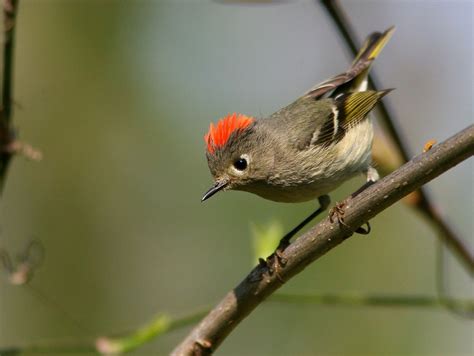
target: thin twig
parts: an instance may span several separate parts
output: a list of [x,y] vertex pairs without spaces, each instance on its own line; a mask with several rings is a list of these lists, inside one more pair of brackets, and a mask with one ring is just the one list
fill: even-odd
[[[441,240],[438,240],[436,248],[436,274],[435,272],[436,280],[436,288],[437,294],[440,300],[448,300],[451,298],[448,293],[447,288],[445,284],[446,282],[444,256],[445,250]],[[466,309],[456,303],[447,303],[443,305],[451,312],[458,316],[465,318],[474,319],[474,310],[470,309]]]
[[474,313],[474,300],[461,300],[449,298],[440,298],[428,296],[416,295],[376,295],[356,293],[338,294],[314,294],[310,295],[290,294],[285,294],[277,293],[270,297],[269,301],[295,304],[300,305],[309,304],[347,306],[357,307],[361,306],[372,307],[395,307],[400,308],[402,307],[444,308],[448,305],[466,313]]
[[0,348],[0,355],[5,356],[17,356],[25,353],[30,354],[60,355],[71,354],[89,354],[96,352],[94,345],[94,343],[89,341],[73,343],[69,342],[62,342],[57,340],[55,341],[45,341],[40,343],[27,345],[17,346],[13,346],[5,348]]
[[[336,223],[331,223],[328,217],[294,241],[283,253],[283,258],[286,262],[285,266],[277,272],[270,273],[269,268],[263,265],[257,265],[241,283],[226,295],[223,299],[192,331],[178,347],[174,350],[173,355],[205,355],[214,352],[231,331],[264,300],[291,278],[300,272],[312,262],[322,256],[352,235],[352,231]],[[348,198],[345,202],[344,224],[354,230],[408,194],[474,154],[474,126],[473,124],[451,138],[416,157],[398,169],[352,198]]]
[[[34,345],[28,345],[6,348],[0,348],[0,355],[34,352],[39,353],[90,353],[94,351],[104,354],[119,354],[132,351],[163,335],[196,323],[210,311],[210,309],[205,309],[174,319],[166,315],[159,315],[151,321],[134,331],[119,337],[102,337],[96,340],[95,345],[91,340],[87,341],[71,343],[49,341]],[[461,300],[449,298],[438,299],[430,296],[416,295],[376,295],[355,293],[333,294],[285,294],[277,293],[269,298],[267,302],[300,305],[320,305],[354,307],[382,307],[411,308],[440,309],[448,305],[466,313],[474,313],[474,300]]]
[[[474,254],[462,239],[458,237],[454,231],[447,222],[440,215],[435,208],[429,195],[425,189],[420,188],[419,193],[419,198],[414,206],[439,232],[436,236],[443,240],[459,258],[467,269],[470,274],[474,276]],[[359,46],[355,37],[355,32],[350,23],[342,8],[337,0],[319,0],[328,12],[330,16],[353,55],[357,54]],[[408,162],[410,156],[407,149],[408,145],[403,140],[395,123],[393,111],[389,109],[386,102],[379,102],[377,110],[379,115],[398,149],[405,162]],[[378,84],[378,81],[373,73],[369,77],[369,85],[375,89],[382,87]]]
[[2,91],[0,107],[0,194],[3,189],[4,184],[8,167],[12,156],[12,152],[9,148],[14,139],[14,133],[11,126],[12,106],[13,61],[14,47],[15,23],[18,7],[19,0],[3,0],[4,32],[3,41],[3,61],[2,84]]
[[157,317],[150,322],[136,330],[126,335],[119,337],[102,337],[96,340],[96,347],[97,351],[103,354],[119,354],[131,351],[158,337],[159,336],[185,326],[191,325],[197,322],[209,312],[209,307],[204,310],[200,311],[182,317],[176,318],[166,315],[161,315]]

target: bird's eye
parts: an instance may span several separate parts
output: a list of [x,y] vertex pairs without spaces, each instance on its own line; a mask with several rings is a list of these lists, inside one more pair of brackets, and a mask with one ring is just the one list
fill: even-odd
[[247,160],[244,158],[240,158],[234,162],[233,165],[235,168],[236,169],[240,171],[244,171],[247,167]]

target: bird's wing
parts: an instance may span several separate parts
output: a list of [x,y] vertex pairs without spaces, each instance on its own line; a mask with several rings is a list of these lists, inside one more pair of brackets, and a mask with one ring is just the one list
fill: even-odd
[[341,94],[333,100],[333,108],[330,115],[317,130],[318,134],[311,143],[315,145],[329,145],[339,142],[345,136],[346,132],[367,118],[368,114],[382,97],[389,93],[393,89],[388,89],[381,91],[369,91]]
[[262,119],[266,121],[265,127],[269,129],[276,135],[285,135],[285,141],[291,147],[297,150],[304,150],[312,146],[325,146],[339,142],[345,135],[347,130],[363,121],[379,100],[392,89],[381,91],[367,91],[341,94],[334,98],[329,98],[318,100],[306,97],[301,98],[289,105],[276,112],[267,119]]
[[275,135],[279,136],[285,134],[284,140],[291,147],[297,150],[303,150],[310,146],[318,135],[320,130],[331,117],[333,115],[334,99],[327,99],[315,100],[311,98],[302,97],[291,104],[283,108],[276,112],[267,119],[265,119],[266,125]]

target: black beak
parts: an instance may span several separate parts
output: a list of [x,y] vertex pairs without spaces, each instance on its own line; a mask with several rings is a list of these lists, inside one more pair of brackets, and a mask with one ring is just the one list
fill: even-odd
[[228,182],[225,180],[221,181],[217,181],[204,195],[201,200],[201,202],[202,202],[213,196],[215,194],[227,186]]

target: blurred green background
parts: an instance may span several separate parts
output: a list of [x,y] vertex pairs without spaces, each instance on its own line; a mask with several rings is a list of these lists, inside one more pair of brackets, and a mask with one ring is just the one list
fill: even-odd
[[[201,204],[199,199],[211,182],[204,153],[203,137],[210,122],[232,111],[264,117],[297,97],[312,85],[345,69],[351,58],[324,9],[315,1],[280,1],[273,4],[230,4],[221,2],[159,1],[76,1],[21,0],[17,26],[14,96],[17,103],[14,118],[22,139],[41,149],[45,159],[39,164],[15,157],[9,173],[0,209],[0,246],[18,252],[31,237],[43,241],[47,257],[30,284],[56,303],[54,307],[27,289],[9,285],[4,273],[0,280],[0,347],[51,340],[82,340],[135,328],[161,311],[181,315],[216,302],[242,279],[252,266],[251,223],[262,224],[278,219],[287,231],[314,208],[316,203],[280,205],[243,192],[228,192]],[[373,68],[385,87],[397,88],[387,99],[400,119],[399,124],[413,154],[420,152],[427,139],[443,140],[473,122],[473,3],[469,1],[341,1],[360,37],[396,24],[397,31]],[[442,310],[300,306],[270,303],[262,305],[231,334],[217,354],[225,355],[404,354],[421,355],[464,355],[473,351],[473,323]],[[370,237],[355,236],[317,262],[282,288],[284,292],[303,293],[320,292],[339,293],[353,291],[382,294],[435,294],[435,270],[436,240],[434,230],[401,202],[374,219]],[[428,185],[440,209],[466,242],[473,246],[473,161],[469,160]],[[473,297],[473,282],[451,256],[447,262],[448,286],[453,296]],[[167,353],[185,336],[186,328],[161,337],[135,353]],[[331,195],[335,202],[362,185],[362,178],[350,182]],[[82,325],[78,326],[60,310],[64,310]]]

